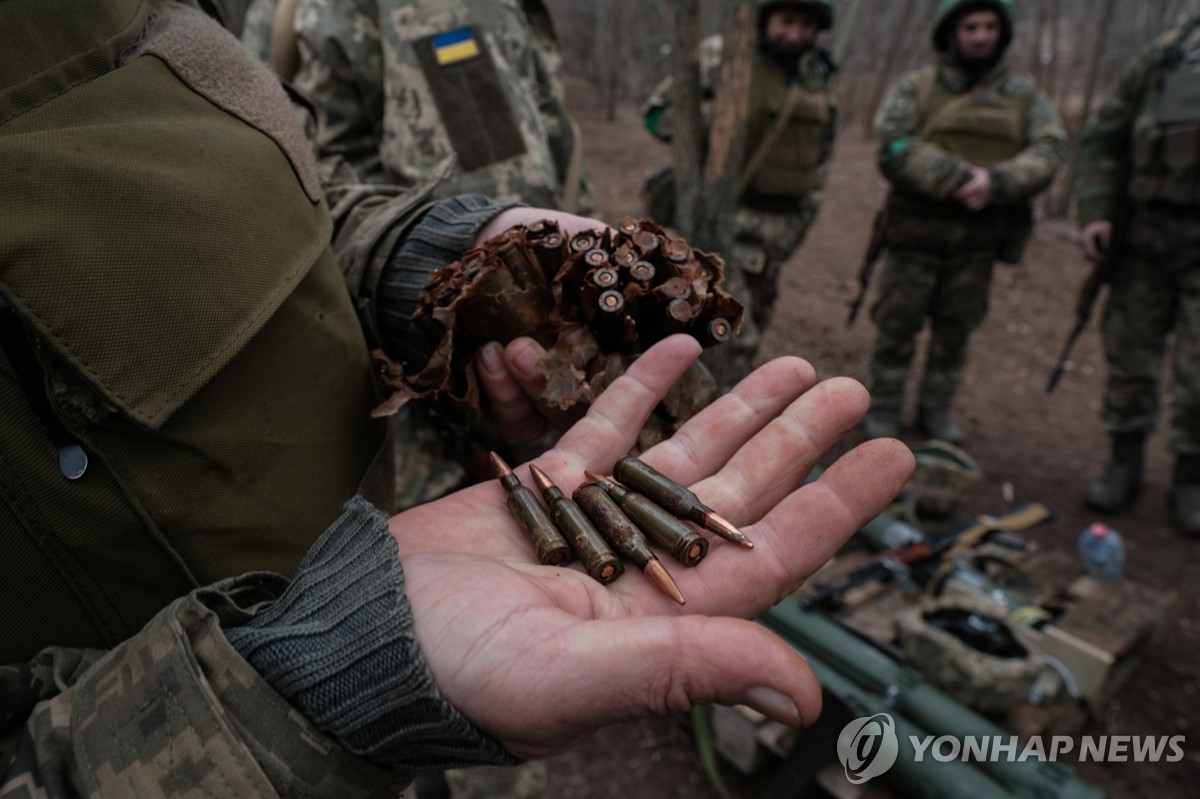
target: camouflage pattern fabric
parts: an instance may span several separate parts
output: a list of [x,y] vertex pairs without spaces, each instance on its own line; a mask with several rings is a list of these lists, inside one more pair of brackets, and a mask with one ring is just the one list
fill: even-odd
[[[899,408],[916,337],[927,316],[934,330],[920,392],[921,407],[947,408],[958,390],[970,335],[985,317],[994,260],[1016,261],[1031,230],[1030,199],[1048,186],[1066,154],[1066,134],[1052,103],[1026,79],[1000,64],[976,83],[945,53],[934,71],[918,70],[905,74],[890,89],[874,117],[881,171],[892,185],[886,234],[889,253],[872,315],[878,329],[870,370],[872,405],[881,408]],[[990,107],[1022,109],[1023,129],[1017,131],[1015,155],[986,165],[992,181],[991,206],[973,214],[954,200],[953,193],[970,179],[972,161],[949,148],[949,141],[969,143],[974,134],[986,140]],[[940,145],[938,132],[928,132],[927,105],[936,92],[959,96],[975,91],[974,100],[944,125],[963,125],[962,118],[975,119],[977,128],[958,129]]]
[[1003,713],[1024,702],[1042,666],[1041,656],[1026,644],[1026,654],[1022,657],[1004,658],[986,654],[968,646],[955,636],[928,623],[925,619],[926,614],[944,610],[959,610],[978,613],[994,620],[1002,620],[1007,613],[1003,607],[983,597],[965,596],[949,596],[925,600],[898,613],[894,621],[898,641],[906,654],[931,683],[944,691],[957,701],[982,713]]
[[[276,597],[287,582],[277,575],[260,574],[227,580],[184,597],[160,612],[142,631],[106,654],[94,651],[46,650],[30,665],[0,668],[0,716],[6,720],[6,736],[0,743],[0,796],[32,799],[85,796],[192,797],[375,796],[395,796],[408,781],[349,754],[286,703],[230,646],[219,626],[247,617],[257,606]],[[27,716],[28,723],[14,734],[8,724]]]
[[[1130,255],[1122,258],[1114,277],[1102,324],[1108,371],[1102,417],[1110,433],[1152,432],[1160,414],[1160,388],[1169,336],[1174,333],[1171,367],[1174,376],[1172,418],[1168,444],[1174,454],[1200,455],[1200,261],[1195,258],[1151,261]],[[1194,215],[1192,225],[1200,225],[1200,214]]]
[[[1174,407],[1169,439],[1170,450],[1179,455],[1200,455],[1200,204],[1164,199],[1120,201],[1137,184],[1166,188],[1194,185],[1200,172],[1200,117],[1183,126],[1160,124],[1157,118],[1165,62],[1174,57],[1171,73],[1200,73],[1200,17],[1154,41],[1125,69],[1084,132],[1077,184],[1080,225],[1106,219],[1113,221],[1121,242],[1110,269],[1111,289],[1104,314],[1103,327],[1108,373],[1102,416],[1109,433],[1151,432],[1160,414],[1159,394],[1169,337],[1174,335],[1172,361]],[[1176,128],[1170,153],[1146,146],[1171,127]],[[1113,219],[1123,203],[1123,218]]]
[[916,337],[929,317],[932,331],[919,398],[920,407],[939,408],[948,407],[960,384],[967,356],[970,335],[982,322],[986,314],[994,264],[992,253],[945,257],[904,250],[890,250],[878,286],[878,297],[872,309],[872,317],[878,328],[870,364],[870,388],[873,407],[898,409],[902,403],[905,384],[914,354]]
[[557,208],[570,191],[582,195],[576,211],[587,213],[595,206],[585,176],[577,186],[564,186],[577,140],[564,101],[560,57],[548,16],[539,1],[495,0],[301,0],[294,21],[301,59],[295,85],[315,103],[319,115],[317,146],[322,157],[341,155],[364,181],[412,185],[449,154],[458,157],[453,174],[434,193],[439,198],[461,193],[478,193],[501,200],[519,200],[535,206]]
[[[726,258],[726,289],[744,303],[747,312],[739,335],[726,345],[706,351],[702,360],[712,370],[721,388],[726,390],[751,371],[766,328],[774,310],[781,267],[802,243],[819,209],[833,151],[837,116],[835,76],[825,55],[813,48],[801,58],[795,78],[809,96],[822,98],[826,121],[821,131],[815,155],[815,169],[805,195],[788,200],[743,197],[735,216],[733,249]],[[706,128],[711,125],[713,100],[720,68],[723,39],[720,35],[703,39],[700,50],[701,114]],[[657,137],[668,141],[672,135],[672,80],[668,78],[659,84],[643,106],[647,128]],[[755,59],[755,73],[781,69],[777,62],[760,52]],[[762,174],[773,170],[769,159],[758,171]],[[754,153],[755,141],[747,144],[747,160]],[[655,173],[647,180],[662,181],[662,175]],[[755,125],[752,118],[751,127],[761,129],[766,125]],[[659,219],[667,225],[674,220]]]
[[[938,250],[945,254],[960,253],[967,248],[991,250],[996,256],[1000,244],[994,231],[998,224],[1002,234],[1008,224],[1005,209],[1019,208],[1048,187],[1066,155],[1067,137],[1061,121],[1050,100],[1025,77],[999,64],[975,83],[954,61],[952,56],[943,53],[937,66],[906,73],[890,88],[875,115],[873,125],[879,148],[879,167],[892,186],[889,208],[888,243]],[[1015,131],[1017,154],[994,163],[980,164],[949,147],[940,134],[984,142],[998,133],[988,128],[1011,124],[998,112],[1015,106],[1023,108],[1023,129]],[[988,167],[992,183],[990,206],[974,214],[952,199],[955,192],[970,179],[972,163]],[[941,124],[928,117],[930,101],[939,94],[961,97],[975,91],[976,97],[967,107]],[[933,123],[937,129],[922,136],[925,125]],[[934,69],[932,85],[928,85],[928,69]]]

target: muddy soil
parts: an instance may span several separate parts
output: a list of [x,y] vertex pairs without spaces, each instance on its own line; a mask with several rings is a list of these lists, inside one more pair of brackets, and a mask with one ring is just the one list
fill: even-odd
[[[1149,442],[1146,486],[1131,509],[1102,517],[1082,505],[1082,488],[1106,461],[1108,443],[1098,415],[1105,371],[1099,335],[1093,327],[1078,341],[1069,370],[1054,396],[1044,394],[1046,380],[1072,324],[1076,290],[1088,272],[1068,223],[1042,220],[1020,267],[998,266],[988,318],[972,339],[970,362],[954,409],[966,432],[965,448],[980,462],[986,477],[961,508],[962,514],[1003,513],[1013,500],[1039,500],[1056,510],[1058,520],[1033,532],[1041,548],[1074,553],[1077,533],[1098,517],[1120,531],[1126,540],[1128,578],[1170,592],[1174,601],[1140,667],[1109,704],[1097,711],[1083,732],[1092,735],[1187,735],[1184,761],[1172,764],[1120,763],[1079,765],[1080,776],[1118,799],[1152,796],[1173,799],[1197,796],[1200,774],[1200,593],[1194,576],[1200,564],[1200,541],[1183,540],[1171,527],[1168,504],[1172,462],[1161,430]],[[788,354],[808,359],[822,376],[847,375],[864,381],[874,329],[865,313],[850,330],[845,322],[871,220],[886,188],[875,167],[871,145],[853,130],[840,139],[822,211],[807,240],[784,268],[776,316],[766,336],[762,358]],[[551,761],[551,796],[581,799],[661,797],[717,797],[701,773],[690,735],[681,719],[655,719],[613,727]],[[624,108],[609,122],[588,86],[577,82],[570,87],[575,111],[585,131],[585,145],[602,217],[610,221],[641,212],[637,189],[646,170],[671,154],[644,131],[634,109]],[[734,797],[746,799],[760,795],[767,776],[747,780],[726,766],[722,771]],[[862,433],[854,433],[843,446],[860,442]],[[904,438],[919,440],[916,430],[907,429]]]

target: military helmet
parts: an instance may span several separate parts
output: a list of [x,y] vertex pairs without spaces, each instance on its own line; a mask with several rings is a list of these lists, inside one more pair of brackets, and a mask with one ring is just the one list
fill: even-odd
[[925,599],[900,611],[894,619],[897,641],[909,659],[931,683],[960,703],[979,712],[993,714],[1003,713],[1025,701],[1043,666],[1042,652],[1022,634],[1018,626],[1008,622],[1003,608],[986,598],[966,594]]
[[997,12],[1000,18],[1002,31],[999,43],[999,51],[1004,51],[1011,42],[1016,18],[1016,5],[1014,0],[942,0],[935,15],[933,35],[934,46],[939,51],[945,51],[949,49],[954,27],[962,16],[975,11],[990,10]]
[[937,439],[911,446],[917,465],[903,493],[905,501],[913,504],[917,516],[943,517],[951,515],[962,501],[982,479],[983,474],[978,462],[962,449],[948,442]]
[[765,26],[768,15],[777,8],[783,6],[797,6],[810,13],[817,19],[819,30],[827,30],[832,27],[836,0],[758,0],[759,8],[758,26],[760,30]]

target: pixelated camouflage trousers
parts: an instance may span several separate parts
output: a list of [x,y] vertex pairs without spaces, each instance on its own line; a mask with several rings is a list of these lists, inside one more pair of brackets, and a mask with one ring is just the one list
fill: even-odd
[[869,382],[873,408],[899,408],[902,404],[905,385],[915,352],[916,338],[928,317],[931,327],[925,370],[920,383],[919,403],[923,408],[948,408],[960,384],[968,352],[969,337],[986,316],[995,255],[990,252],[946,257],[908,250],[890,250],[877,289],[877,299],[872,309],[872,318],[878,329],[871,357]]
[[1160,390],[1167,351],[1171,351],[1173,410],[1169,438],[1170,449],[1177,454],[1200,454],[1200,261],[1154,260],[1127,256],[1117,266],[1104,314],[1103,329],[1108,372],[1102,417],[1109,432],[1151,432],[1160,416]]
[[766,330],[773,316],[782,266],[802,242],[812,221],[812,214],[797,206],[795,210],[776,212],[744,207],[738,209],[735,220],[735,238],[732,250],[724,259],[726,264],[725,289],[744,304],[745,314],[740,332],[730,342],[706,350],[702,360],[715,377],[720,391],[727,391],[752,370]]

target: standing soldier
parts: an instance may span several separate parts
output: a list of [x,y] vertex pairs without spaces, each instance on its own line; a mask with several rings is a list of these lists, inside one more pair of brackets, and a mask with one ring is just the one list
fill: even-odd
[[918,333],[929,316],[933,331],[919,397],[918,426],[930,437],[958,443],[964,434],[949,412],[966,360],[969,335],[984,319],[995,260],[1016,264],[1032,229],[1031,199],[1048,186],[1064,158],[1067,135],[1049,99],[1025,76],[1011,71],[1003,60],[1012,37],[1015,8],[1012,0],[944,0],[936,15],[933,37],[939,63],[903,75],[890,89],[874,118],[881,170],[892,186],[883,217],[884,242],[889,251],[872,316],[879,330],[870,362],[871,409],[865,427],[871,438],[898,434],[904,388]]
[[1173,511],[1176,522],[1187,535],[1200,535],[1200,99],[1200,17],[1152,42],[1126,69],[1084,131],[1077,189],[1083,249],[1088,258],[1097,262],[1111,288],[1103,322],[1108,375],[1103,417],[1113,443],[1112,463],[1087,487],[1086,498],[1091,506],[1114,512],[1130,503],[1141,486],[1145,442],[1159,415],[1159,389],[1167,337],[1173,332],[1174,411],[1168,446],[1177,456],[1173,485]]
[[[434,200],[470,195],[588,214],[595,206],[583,162],[581,135],[565,106],[561,56],[548,12],[540,0],[253,0],[242,40],[314,103],[317,121],[315,138],[330,208],[356,207],[344,237],[361,236],[363,250],[390,222],[388,185],[419,186],[433,173],[450,167],[450,173],[431,190]],[[412,402],[395,419],[394,437],[407,445],[397,450],[397,508],[409,507],[445,494],[469,480],[462,461],[468,452],[501,446],[497,432],[451,425],[422,402]],[[393,354],[411,375],[423,369],[432,351],[411,318],[431,272],[445,265],[411,257],[406,263],[392,263],[379,291],[393,300],[395,312],[383,312],[377,320],[383,337],[399,345]],[[466,196],[458,210],[465,214],[496,212]],[[517,451],[507,451],[523,460],[546,448],[535,446]],[[374,257],[367,272],[382,273],[385,266]],[[485,365],[496,354],[484,352]]]
[[[741,331],[714,360],[707,360],[723,389],[728,389],[749,371],[773,312],[781,267],[802,242],[817,213],[833,147],[836,126],[835,65],[829,52],[814,45],[818,33],[832,27],[834,0],[759,0],[759,45],[754,56],[745,164],[737,186],[741,189],[735,218],[734,245],[727,261],[727,289],[742,301],[747,310]],[[700,72],[703,118],[709,124],[724,42],[720,35],[703,40]],[[645,106],[645,125],[655,136],[668,141],[672,134],[672,82],[669,78],[658,86]],[[654,196],[673,191],[664,171],[647,181],[647,194]],[[651,199],[651,216],[670,217],[670,209],[660,210]]]

